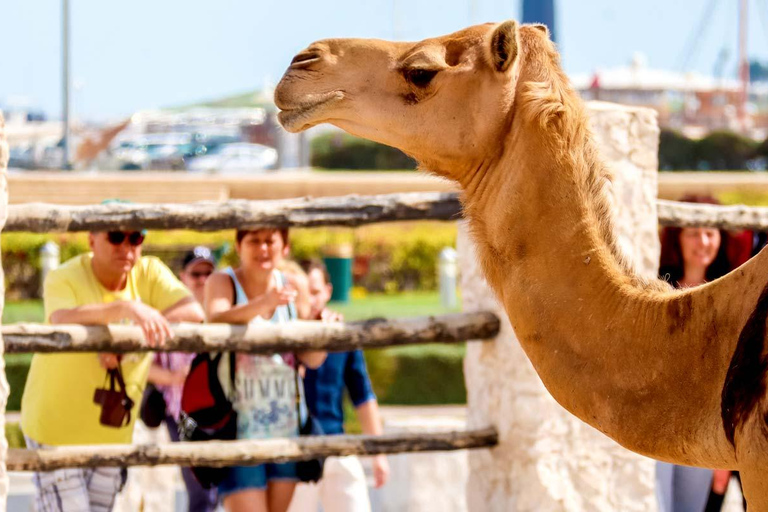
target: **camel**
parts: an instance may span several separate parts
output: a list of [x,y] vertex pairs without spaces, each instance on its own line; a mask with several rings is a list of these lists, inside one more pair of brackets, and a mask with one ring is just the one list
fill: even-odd
[[295,56],[274,93],[281,124],[294,133],[325,122],[356,135],[401,149],[429,171],[458,182],[462,191],[461,201],[474,238],[483,272],[507,313],[522,346],[548,391],[564,408],[632,451],[664,461],[696,466],[739,470],[751,512],[768,511],[768,398],[766,394],[766,317],[768,313],[768,251],[764,250],[733,273],[700,287],[676,291],[664,281],[638,278],[622,256],[613,235],[607,193],[611,175],[601,162],[591,139],[584,107],[560,67],[559,57],[545,26],[507,22],[470,27],[452,34],[415,43],[359,39],[319,40]]

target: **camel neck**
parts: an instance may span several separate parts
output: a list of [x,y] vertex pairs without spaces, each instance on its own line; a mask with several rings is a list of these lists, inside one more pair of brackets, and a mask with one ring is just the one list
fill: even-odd
[[509,141],[502,156],[473,187],[466,190],[464,203],[478,249],[479,259],[491,284],[510,318],[518,339],[552,394],[567,408],[583,418],[587,415],[597,418],[593,424],[602,430],[598,402],[583,402],[581,395],[572,393],[573,386],[595,387],[595,381],[605,385],[605,396],[609,395],[616,382],[626,381],[624,366],[605,358],[605,354],[615,349],[616,332],[640,334],[653,326],[659,312],[637,281],[619,262],[603,229],[596,225],[594,207],[584,199],[590,192],[591,173],[599,173],[601,168],[573,169],[570,165],[575,161],[594,166],[589,147],[585,153],[566,160],[556,158],[551,148],[534,135]]
[[[524,294],[527,282],[546,283],[547,294],[578,288],[583,299],[593,299],[593,294],[600,294],[604,301],[607,290],[618,292],[616,297],[626,295],[626,288],[633,278],[622,263],[608,228],[610,220],[600,218],[601,199],[591,198],[593,183],[600,180],[601,163],[593,159],[590,148],[584,148],[585,154],[565,159],[556,157],[557,148],[545,145],[535,132],[527,137],[510,138],[501,157],[494,163],[486,165],[484,171],[466,191],[464,199],[466,211],[475,232],[477,241],[487,253],[495,255],[484,264],[498,268],[503,280],[517,281],[516,291]],[[573,162],[583,165],[580,169],[573,169]],[[585,285],[574,287],[578,282]]]

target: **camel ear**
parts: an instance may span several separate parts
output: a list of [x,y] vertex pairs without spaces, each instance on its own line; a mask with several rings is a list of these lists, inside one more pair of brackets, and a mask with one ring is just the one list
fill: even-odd
[[490,48],[491,60],[495,69],[500,72],[506,72],[514,62],[517,57],[519,45],[518,34],[518,23],[512,19],[499,25],[494,31],[492,35]]
[[532,24],[531,27],[536,29],[543,33],[549,40],[550,36],[549,31],[547,26],[543,24],[535,23],[537,24]]

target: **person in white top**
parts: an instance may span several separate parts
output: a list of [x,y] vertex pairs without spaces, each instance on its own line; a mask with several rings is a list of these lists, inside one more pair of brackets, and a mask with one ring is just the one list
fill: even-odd
[[[236,238],[236,249],[240,258],[240,267],[215,273],[209,278],[205,286],[205,309],[208,322],[239,324],[266,322],[282,322],[295,318],[307,318],[309,311],[306,281],[288,279],[279,269],[282,261],[288,252],[287,229],[238,230]],[[324,361],[326,353],[317,350],[267,356],[236,353],[234,388],[231,394],[234,408],[237,412],[237,439],[257,439],[298,436],[299,427],[299,410],[305,410],[305,405],[296,408],[297,396],[302,397],[297,386],[296,369],[299,362],[309,368],[316,368]],[[269,464],[255,466],[241,466],[229,468],[227,475],[218,487],[218,494],[228,512],[286,512],[298,480],[295,463]]]

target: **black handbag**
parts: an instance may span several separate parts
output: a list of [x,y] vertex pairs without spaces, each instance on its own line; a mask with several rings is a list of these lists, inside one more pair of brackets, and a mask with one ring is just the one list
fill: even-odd
[[148,384],[145,389],[140,407],[140,418],[147,427],[152,428],[156,428],[161,425],[166,416],[166,404],[164,396],[160,390],[152,384]]
[[100,424],[111,427],[121,428],[130,424],[131,418],[130,411],[134,404],[127,393],[125,383],[122,374],[119,362],[117,368],[108,370],[106,377],[110,380],[110,384],[109,388],[96,388],[93,399],[94,403],[101,407]]
[[[323,476],[324,465],[325,457],[314,459],[297,461],[296,466],[298,480],[306,483],[311,482],[318,482]],[[324,433],[318,421],[308,412],[306,420],[300,428],[300,436],[318,436]]]

